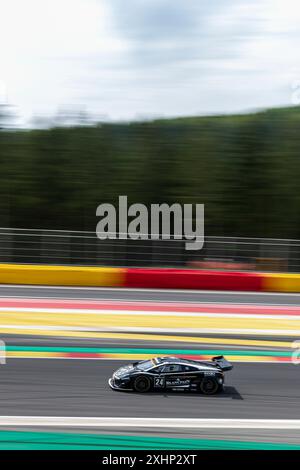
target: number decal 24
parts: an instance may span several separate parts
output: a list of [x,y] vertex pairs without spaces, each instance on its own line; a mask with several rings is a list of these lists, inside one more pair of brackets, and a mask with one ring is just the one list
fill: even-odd
[[160,388],[164,387],[164,378],[158,377],[154,379],[154,386],[156,387],[160,387]]

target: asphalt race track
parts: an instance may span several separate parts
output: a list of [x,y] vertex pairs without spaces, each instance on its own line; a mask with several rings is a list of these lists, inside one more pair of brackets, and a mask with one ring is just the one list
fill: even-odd
[[35,286],[18,286],[0,285],[0,297],[38,298],[71,299],[115,300],[136,301],[195,302],[230,303],[241,303],[267,305],[300,305],[300,294],[270,293],[256,293],[224,292],[183,290],[179,291],[169,290],[110,288],[91,288]]
[[[6,365],[0,365],[0,416],[120,417],[156,418],[231,419],[300,419],[300,365],[273,363],[236,363],[233,370],[226,375],[226,385],[224,393],[211,397],[186,392],[150,393],[145,395],[133,393],[115,392],[110,389],[107,382],[113,371],[126,362],[117,360],[102,360],[18,358],[8,358]],[[92,299],[171,301],[182,302],[241,303],[265,305],[299,305],[300,297],[296,295],[190,292],[137,291],[105,289],[48,288],[0,286],[0,297]],[[240,438],[257,441],[268,440],[300,444],[300,431],[250,430],[239,431],[233,430],[168,431],[168,435],[185,435],[226,438]],[[107,340],[72,339],[68,338],[26,337],[8,335],[2,338],[8,344],[44,344],[55,346],[62,343],[66,345],[84,346],[107,344]],[[108,342],[111,348],[126,344],[125,340],[119,341],[114,339]],[[151,347],[164,348],[166,344],[156,339]],[[109,430],[118,433],[128,431],[125,426],[120,430],[117,426]],[[136,347],[141,345],[141,340],[136,343],[128,340],[127,346]],[[152,429],[152,433],[161,434],[166,431]],[[1,430],[7,428],[0,425]],[[145,430],[145,434],[149,434],[149,430]]]
[[113,361],[14,359],[10,359],[7,365],[1,368],[0,415],[22,415],[67,416],[168,417],[177,418],[239,418],[300,419],[300,373],[294,365],[266,364],[236,364],[233,370],[227,374],[227,386],[224,393],[210,397],[185,392],[153,393],[145,395],[133,393],[113,392],[109,387],[107,381],[113,371],[125,361]]

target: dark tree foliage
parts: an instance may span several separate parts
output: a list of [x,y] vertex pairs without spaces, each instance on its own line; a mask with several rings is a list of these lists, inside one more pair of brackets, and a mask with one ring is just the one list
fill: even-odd
[[106,124],[91,126],[28,131],[0,130],[0,226],[81,230],[94,230],[97,222],[95,214],[96,208],[100,203],[109,202],[116,204],[119,195],[128,195],[129,203],[205,203],[206,234],[213,235],[300,238],[300,108],[285,108],[245,115],[186,118],[122,124]]

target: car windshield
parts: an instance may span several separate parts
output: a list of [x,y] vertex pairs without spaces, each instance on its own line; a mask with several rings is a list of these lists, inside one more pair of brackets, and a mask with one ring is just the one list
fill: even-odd
[[140,362],[137,366],[137,368],[142,370],[146,370],[153,366],[153,364],[151,360],[148,360]]

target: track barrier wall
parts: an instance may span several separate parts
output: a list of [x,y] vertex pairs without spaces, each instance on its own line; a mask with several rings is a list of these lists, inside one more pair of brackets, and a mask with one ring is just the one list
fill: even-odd
[[56,286],[113,287],[142,288],[183,289],[264,292],[284,292],[295,293],[300,292],[300,274],[280,274],[241,272],[206,271],[191,269],[173,269],[111,268],[87,267],[34,265],[0,264],[0,284],[9,284],[45,285]]
[[126,287],[139,288],[157,288],[180,289],[226,290],[249,291],[260,291],[262,288],[262,279],[258,274],[235,272],[221,272],[211,271],[168,269],[142,269],[135,268],[126,270]]
[[51,285],[56,286],[64,286],[117,287],[123,286],[125,282],[125,269],[113,268],[79,267],[58,266],[36,265],[20,265],[2,264],[0,267],[0,283],[5,284]]
[[300,293],[300,274],[268,274],[264,275],[263,290],[269,292],[277,292],[296,293]]

